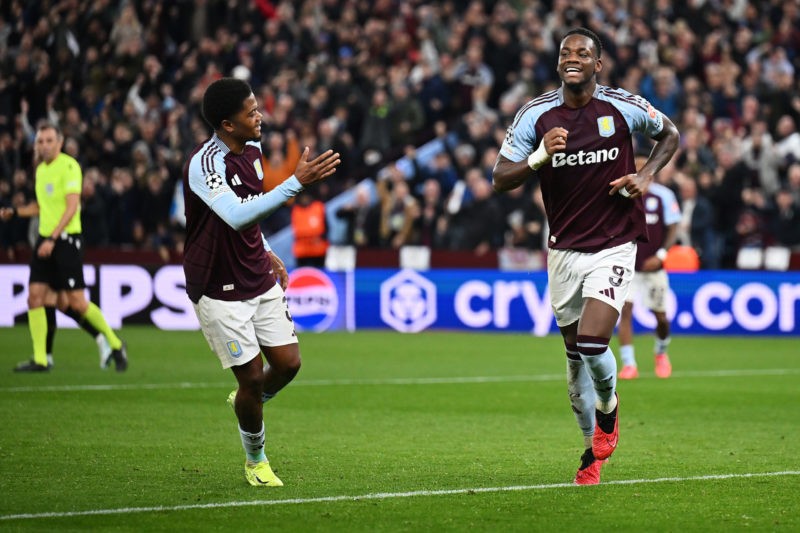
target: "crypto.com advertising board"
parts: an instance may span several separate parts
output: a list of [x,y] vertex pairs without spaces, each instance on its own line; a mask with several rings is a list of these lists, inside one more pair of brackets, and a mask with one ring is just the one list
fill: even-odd
[[[435,329],[459,330],[526,332],[539,336],[557,332],[550,305],[546,272],[503,272],[491,270],[437,270],[423,271],[380,269],[360,269],[350,273],[328,272],[310,268],[299,268],[292,271],[287,297],[290,310],[299,331],[317,331],[371,329],[390,329],[411,333]],[[671,290],[668,299],[668,313],[674,333],[729,335],[800,335],[800,273],[715,271],[670,275]],[[84,271],[90,295],[102,308],[111,326],[117,328],[125,324],[153,324],[162,329],[198,329],[192,306],[185,294],[183,271],[178,264],[150,268],[136,265],[86,265]],[[27,265],[0,265],[0,327],[25,322],[28,270]],[[652,316],[640,303],[634,302],[634,325],[637,330],[651,329],[656,325]],[[71,320],[59,314],[59,326],[75,327]]]

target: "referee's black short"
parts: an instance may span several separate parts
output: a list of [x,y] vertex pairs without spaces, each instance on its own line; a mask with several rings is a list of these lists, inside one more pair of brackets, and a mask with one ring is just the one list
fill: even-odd
[[52,254],[47,258],[38,257],[37,251],[45,238],[39,236],[33,251],[30,263],[29,283],[45,283],[55,290],[72,290],[85,288],[85,282],[83,274],[83,260],[84,254],[81,234],[69,234],[56,239]]

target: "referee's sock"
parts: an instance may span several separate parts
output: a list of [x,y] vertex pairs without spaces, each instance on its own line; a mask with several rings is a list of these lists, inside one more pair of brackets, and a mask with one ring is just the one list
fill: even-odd
[[100,331],[87,321],[87,319],[83,316],[81,316],[79,312],[72,308],[68,307],[64,312],[64,314],[72,319],[85,331],[93,338],[96,339],[99,334],[100,336]]
[[83,317],[87,322],[105,336],[113,350],[121,349],[122,345],[122,342],[109,325],[103,315],[99,307],[92,302],[89,302],[87,310]]
[[28,314],[29,327],[33,346],[33,361],[39,365],[48,366],[46,347],[47,337],[47,319],[46,312],[44,307],[36,307],[38,308],[29,309]]
[[45,311],[47,328],[46,341],[46,354],[53,354],[54,337],[57,329],[56,318],[56,308],[52,306],[45,306]]

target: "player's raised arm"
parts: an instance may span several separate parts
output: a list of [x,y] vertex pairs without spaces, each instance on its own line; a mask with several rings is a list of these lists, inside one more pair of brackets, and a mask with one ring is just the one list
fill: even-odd
[[537,170],[549,162],[554,153],[565,150],[568,135],[568,131],[561,127],[555,127],[548,131],[544,136],[537,149],[526,158],[518,162],[513,162],[501,154],[498,155],[493,171],[493,186],[495,191],[502,192],[514,189],[522,184],[526,180],[533,175],[532,172]]

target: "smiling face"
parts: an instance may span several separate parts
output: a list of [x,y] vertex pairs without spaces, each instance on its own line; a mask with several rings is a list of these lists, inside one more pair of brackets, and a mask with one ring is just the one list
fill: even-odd
[[229,120],[224,120],[221,125],[227,133],[233,138],[243,143],[249,141],[258,141],[261,137],[261,126],[262,114],[258,109],[258,105],[255,96],[251,93],[243,102],[241,110]]
[[581,34],[573,34],[566,37],[561,43],[557,70],[560,78],[566,87],[577,91],[587,86],[602,69],[602,61],[597,55],[597,50],[592,39]]

